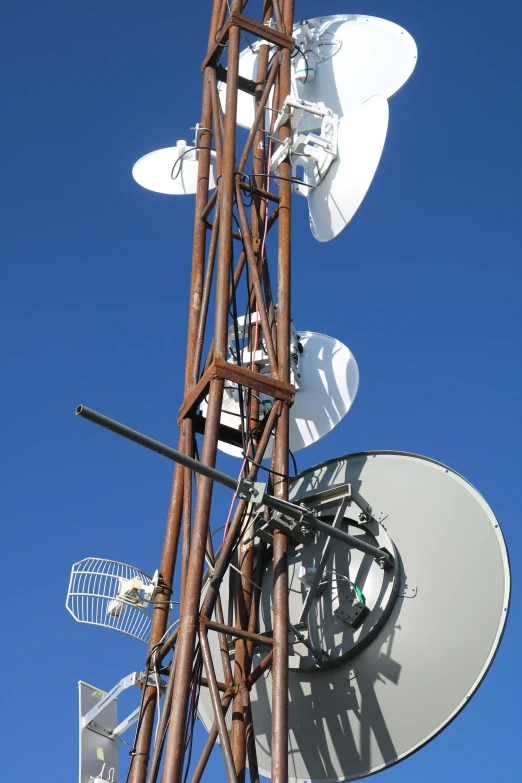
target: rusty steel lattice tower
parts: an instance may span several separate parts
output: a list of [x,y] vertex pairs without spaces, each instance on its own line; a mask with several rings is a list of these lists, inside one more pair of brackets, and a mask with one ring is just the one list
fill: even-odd
[[[274,496],[287,499],[289,410],[295,391],[289,380],[291,233],[291,163],[280,164],[276,189],[269,190],[265,138],[265,107],[273,87],[276,104],[290,93],[294,0],[274,0],[249,4],[249,11],[259,13],[257,19],[243,14],[243,0],[214,0],[210,25],[208,51],[203,64],[203,88],[198,179],[196,199],[184,398],[179,417],[179,450],[194,456],[195,407],[208,395],[201,461],[207,465],[215,465],[218,437],[228,437],[219,426],[225,380],[274,397],[275,402],[261,429],[252,430],[249,478],[254,479],[272,433],[276,432],[272,460]],[[258,777],[249,705],[249,686],[271,665],[273,674],[273,780],[281,783],[287,779],[287,688],[288,642],[287,538],[283,532],[274,533],[274,609],[273,634],[265,658],[255,671],[250,671],[259,595],[253,597],[251,582],[255,566],[252,547],[241,544],[240,567],[244,575],[238,597],[234,628],[225,626],[218,591],[244,523],[249,501],[240,498],[231,520],[202,607],[200,601],[205,555],[214,563],[209,527],[213,482],[209,477],[197,476],[195,499],[192,495],[193,474],[179,464],[175,469],[160,569],[164,587],[156,596],[149,647],[159,662],[175,647],[156,743],[148,764],[155,712],[156,688],[147,686],[130,777],[132,783],[155,779],[164,752],[163,783],[178,783],[182,778],[186,746],[186,730],[191,690],[203,660],[206,676],[200,682],[210,690],[216,718],[192,781],[199,780],[217,735],[220,741],[229,780],[244,780],[247,753],[252,781]],[[271,378],[253,369],[227,364],[228,324],[233,290],[248,270],[250,312],[257,312],[260,328],[252,331],[251,340],[263,338],[268,354]],[[255,95],[257,111],[243,151],[236,148],[236,112],[239,89]],[[255,83],[239,77],[238,68],[242,30],[262,39]],[[181,601],[179,629],[156,650],[167,628],[167,607],[176,561],[181,571]],[[277,321],[266,254],[266,232],[278,232],[277,277]],[[207,635],[219,632],[226,683],[217,683]],[[212,289],[215,297],[215,323],[211,348],[202,367],[202,350]],[[210,199],[208,186],[212,147],[217,154],[218,184]],[[217,81],[227,81],[225,111],[221,109]],[[232,729],[230,739],[222,713],[233,707]],[[227,648],[227,633],[237,639],[233,664]],[[242,241],[242,250],[232,271],[234,241]],[[252,396],[249,417],[257,423],[256,397]],[[279,130],[281,141],[292,133],[287,122]],[[244,177],[251,154],[254,176]],[[233,230],[235,207],[240,231]],[[181,538],[181,557],[175,558]],[[245,195],[251,203],[249,219]]]

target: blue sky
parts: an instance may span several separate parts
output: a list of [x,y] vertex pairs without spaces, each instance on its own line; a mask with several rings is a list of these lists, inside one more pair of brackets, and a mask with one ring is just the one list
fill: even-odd
[[[2,504],[4,595],[3,778],[68,782],[77,776],[77,680],[83,679],[105,689],[143,664],[145,648],[136,641],[104,630],[77,625],[63,608],[71,563],[90,555],[119,559],[152,573],[158,564],[171,479],[171,464],[74,417],[74,408],[80,401],[172,445],[177,440],[176,415],[182,392],[193,198],[175,199],[146,192],[132,181],[131,166],[142,154],[192,136],[189,128],[200,118],[200,66],[206,46],[208,0],[196,4],[49,0],[45,3],[11,3],[4,10],[3,72],[5,76],[2,179],[2,332],[4,336],[2,399]],[[460,717],[428,747],[380,777],[388,782],[517,780],[521,717],[519,566],[522,550],[520,526],[521,247],[519,51],[520,5],[514,2],[368,2],[352,7],[339,0],[317,3],[297,1],[296,19],[327,13],[358,12],[389,18],[409,30],[419,45],[418,65],[409,83],[390,101],[390,126],[384,154],[371,190],[351,226],[333,242],[319,245],[309,235],[305,203],[296,201],[293,236],[293,317],[297,328],[321,331],[345,342],[356,355],[362,379],[354,409],[332,434],[297,457],[300,469],[338,454],[377,448],[420,452],[450,465],[478,487],[497,515],[509,546],[514,582],[510,619],[498,656],[481,689]],[[218,527],[229,498],[218,492],[212,526]],[[218,756],[208,779],[225,780]],[[239,468],[234,459],[220,458],[220,467],[232,473]],[[205,738],[200,726],[195,744]]]

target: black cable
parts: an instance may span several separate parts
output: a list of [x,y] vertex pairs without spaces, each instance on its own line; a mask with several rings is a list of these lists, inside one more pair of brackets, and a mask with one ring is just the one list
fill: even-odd
[[228,40],[224,43],[222,43],[217,41],[217,37],[220,31],[223,29],[224,25],[223,25],[217,29],[214,37],[214,41],[215,45],[219,47],[223,50],[227,48],[228,46]]
[[[236,351],[237,355],[236,359],[238,366],[243,366],[240,358],[241,354],[238,326],[237,303],[236,292],[233,286],[233,274],[232,265],[230,265],[231,282],[233,290],[232,295],[233,320],[234,328],[234,334],[236,345]],[[238,399],[240,411],[242,428],[241,430],[243,446],[243,450],[246,450],[246,430],[245,423],[244,402],[243,398],[242,387],[238,384]]]
[[246,180],[246,183],[250,189],[250,201],[247,203],[245,200],[243,195],[244,191],[242,189],[242,195],[244,206],[249,209],[253,203],[254,195],[252,187],[252,180],[251,175],[243,172],[235,172],[242,178],[242,182]]
[[[308,60],[305,53],[297,43],[295,47],[298,52],[300,52],[305,62],[306,71],[305,76],[303,83],[304,84],[307,82],[310,68],[309,70]],[[298,55],[294,54],[291,58],[292,59],[296,56]]]
[[188,752],[185,775],[184,776],[183,783],[187,782],[188,775],[190,768],[193,744],[193,740],[194,728],[197,717],[197,711],[199,700],[201,686],[202,666],[202,661],[200,656],[197,666],[198,668],[196,690],[193,701],[193,709],[191,719],[191,725],[188,743]]
[[163,752],[164,745],[166,738],[170,722],[170,715],[167,721],[160,741],[159,750],[159,756],[160,760],[156,766],[154,770],[154,774],[150,779],[148,783],[156,783],[159,772],[160,765],[161,761],[161,756]]
[[151,648],[146,660],[146,667],[145,678],[143,684],[136,728],[133,744],[130,753],[129,751],[130,759],[125,780],[125,783],[128,783],[132,766],[134,756],[139,755],[144,755],[148,757],[149,753],[137,753],[136,749],[143,718],[143,710],[145,695],[151,668],[152,658],[155,652],[162,646],[162,642],[159,642]]
[[[243,451],[245,451],[249,433],[249,421],[247,421],[245,414],[245,408],[249,409],[250,403],[250,390],[244,391],[242,386],[238,384],[238,397],[240,406],[243,447]],[[251,327],[251,318],[249,306],[249,287],[248,264],[246,267],[247,293],[247,309],[245,313],[245,324],[242,334],[242,346],[244,345],[246,328],[247,316],[249,320],[249,327]],[[234,212],[231,213],[238,228],[242,243],[243,251],[246,256],[246,248],[244,243],[240,224]],[[238,342],[237,315],[237,306],[235,306],[234,327],[236,342]],[[236,304],[236,288],[234,287],[232,269],[231,270],[231,278],[233,294],[233,303]],[[234,203],[237,207],[237,200],[235,192],[233,198]],[[244,203],[244,197],[242,192],[241,197]]]
[[278,179],[291,182],[294,183],[303,185],[311,189],[311,186],[306,183],[302,180],[296,178],[290,177],[286,177],[272,173],[271,172],[270,177],[274,179]]
[[[282,478],[288,479],[290,482],[296,478],[295,474],[294,476],[286,475],[274,470],[264,466],[260,463],[255,462],[254,460],[247,456],[246,458],[248,462],[265,471],[271,474],[276,475]],[[294,463],[295,466],[295,460]]]
[[289,452],[289,454],[292,460],[294,469],[294,474],[295,474],[293,478],[297,477],[298,473],[298,471],[295,458],[293,453],[290,449]]
[[[176,160],[173,165],[171,172],[171,179],[174,180],[178,177],[181,171],[181,165],[180,161],[184,158],[184,156],[191,152],[195,150],[199,150],[203,149],[210,150],[215,152],[214,148],[210,147],[202,146],[197,146],[195,147],[191,147],[186,149]],[[174,175],[174,170],[179,163],[179,170]]]
[[150,672],[151,662],[151,656],[153,652],[159,645],[156,645],[156,647],[152,649],[150,654],[147,657],[145,682],[143,683],[137,723],[132,747],[129,753],[130,759],[125,779],[125,783],[128,783],[132,766],[134,756],[139,755],[149,755],[147,754],[136,754],[136,746],[139,738],[139,734],[141,727],[143,715],[143,708],[146,688]]

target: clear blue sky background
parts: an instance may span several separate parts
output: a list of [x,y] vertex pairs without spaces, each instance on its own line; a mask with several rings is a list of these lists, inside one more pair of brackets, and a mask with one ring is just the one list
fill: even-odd
[[[173,199],[141,190],[130,177],[133,163],[143,154],[187,137],[199,116],[201,79],[199,69],[205,51],[210,0],[195,3],[50,0],[19,2],[4,5],[1,57],[6,86],[2,127],[2,433],[3,645],[2,778],[24,781],[75,781],[77,774],[77,682],[80,678],[106,689],[143,663],[145,648],[136,641],[108,631],[75,624],[64,608],[70,565],[88,554],[120,559],[152,573],[158,564],[171,478],[170,463],[74,417],[75,405],[84,403],[171,444],[177,440],[176,417],[182,391],[193,198]],[[520,486],[521,212],[520,3],[448,2],[297,2],[296,18],[339,12],[368,13],[398,22],[412,33],[419,47],[418,67],[401,93],[392,99],[389,133],[382,161],[368,196],[350,227],[337,240],[322,246],[309,236],[305,203],[295,200],[293,315],[297,328],[325,332],[348,344],[358,359],[362,379],[355,407],[334,433],[297,457],[300,469],[337,454],[375,448],[417,451],[449,464],[478,487],[499,517],[510,550],[514,584],[512,609],[503,643],[488,677],[464,713],[427,748],[381,776],[387,782],[518,780],[521,716],[519,565],[522,557]],[[220,493],[212,524],[220,525],[228,496]],[[218,755],[208,780],[225,780]],[[235,472],[239,463],[220,457],[220,467]],[[434,688],[444,671],[432,673]]]

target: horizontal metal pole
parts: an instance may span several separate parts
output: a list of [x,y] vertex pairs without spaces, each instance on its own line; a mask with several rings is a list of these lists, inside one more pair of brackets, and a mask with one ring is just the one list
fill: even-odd
[[246,639],[270,647],[274,646],[274,642],[273,638],[253,633],[242,629],[236,628],[220,623],[208,620],[202,620],[202,621],[208,629],[224,633],[232,636]]
[[[235,491],[238,489],[238,480],[216,469],[203,464],[199,461],[186,455],[179,451],[136,431],[85,406],[79,405],[76,409],[76,414],[148,449],[153,451],[219,483]],[[284,501],[279,500],[265,493],[261,501],[269,507],[295,518],[301,518],[302,510]]]
[[251,673],[245,680],[245,687],[250,690],[260,677],[272,666],[273,656],[273,649],[271,649],[268,654],[264,657],[256,668]]
[[80,405],[76,409],[76,414],[146,448],[155,452],[219,483],[235,491],[238,485],[238,480],[200,462],[173,448],[167,446],[95,411],[84,406]]
[[[217,685],[219,691],[223,692],[227,692],[231,690],[230,689],[225,682],[216,681],[216,685]],[[202,686],[209,687],[209,682],[207,678],[202,676],[200,679],[200,683]]]
[[329,536],[345,543],[351,547],[370,555],[377,559],[381,559],[387,563],[391,567],[394,563],[393,557],[383,550],[368,543],[357,537],[351,535],[323,521],[311,516],[307,516],[303,519],[303,523],[312,528]]
[[[234,478],[224,473],[159,442],[80,404],[76,409],[76,414],[117,434],[182,465],[187,468],[231,489],[237,491],[239,482]],[[287,501],[281,500],[265,493],[261,502],[273,510],[278,511],[296,520],[300,520],[309,527],[341,541],[352,547],[372,556],[377,559],[383,559],[389,566],[393,566],[393,557],[385,552],[311,515],[303,508]]]

